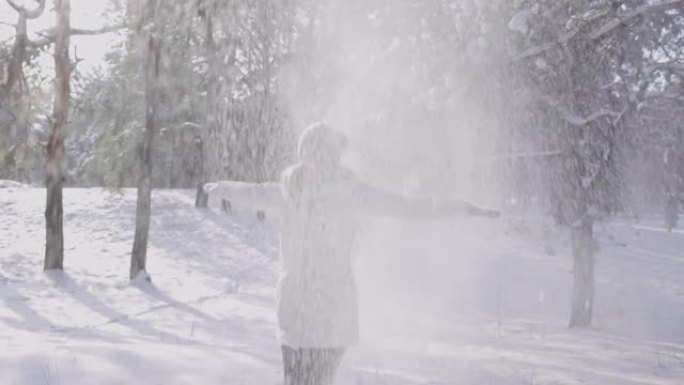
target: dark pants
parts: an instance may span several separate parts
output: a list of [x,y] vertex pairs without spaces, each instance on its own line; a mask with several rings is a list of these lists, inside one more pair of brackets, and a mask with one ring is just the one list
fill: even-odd
[[341,348],[292,348],[283,344],[282,349],[284,372],[284,385],[332,385],[335,373],[341,362],[345,349]]

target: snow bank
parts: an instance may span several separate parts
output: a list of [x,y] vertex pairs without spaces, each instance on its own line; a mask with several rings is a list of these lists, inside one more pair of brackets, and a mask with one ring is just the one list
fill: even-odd
[[[667,233],[654,224],[611,223],[598,230],[600,246],[597,265],[596,328],[590,331],[567,330],[572,267],[566,233],[545,229],[543,221],[519,219],[525,223],[513,226],[507,221],[403,221],[367,218],[362,224],[356,258],[361,307],[362,345],[348,350],[338,380],[341,385],[364,384],[422,385],[431,384],[681,384],[684,373],[684,232]],[[216,205],[209,210],[194,210],[192,191],[154,191],[148,265],[151,280],[128,284],[128,268],[134,228],[135,190],[112,194],[101,189],[65,189],[65,273],[42,273],[44,189],[0,189],[0,341],[0,384],[32,385],[45,384],[272,384],[280,382],[280,349],[274,337],[273,289],[277,278],[277,230],[251,215],[224,215]]]
[[0,180],[0,188],[19,188],[24,186],[23,184],[15,181],[9,180]]

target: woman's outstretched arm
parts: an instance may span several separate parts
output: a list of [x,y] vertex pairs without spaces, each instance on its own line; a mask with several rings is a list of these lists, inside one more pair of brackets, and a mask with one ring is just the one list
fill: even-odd
[[275,182],[259,183],[250,183],[235,181],[221,181],[217,182],[204,184],[204,191],[213,199],[224,199],[228,201],[239,208],[260,209],[265,209],[280,208],[282,205],[282,197],[280,184]]
[[427,199],[408,197],[403,196],[362,183],[358,183],[356,190],[356,195],[357,205],[363,210],[373,215],[394,216],[424,217],[428,218],[441,217],[470,216],[475,216],[495,218],[499,217],[499,211],[492,209],[482,208],[466,201],[457,199]]
[[464,200],[454,199],[449,199],[445,200],[435,200],[433,210],[437,212],[438,216],[441,213],[448,216],[470,216],[494,218],[498,218],[500,214],[498,210],[489,208],[483,208]]

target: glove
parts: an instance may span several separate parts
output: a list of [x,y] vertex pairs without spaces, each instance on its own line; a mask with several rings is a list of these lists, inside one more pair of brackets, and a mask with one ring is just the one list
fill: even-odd
[[483,209],[482,211],[482,215],[489,218],[498,218],[500,217],[500,213],[498,210],[494,209]]

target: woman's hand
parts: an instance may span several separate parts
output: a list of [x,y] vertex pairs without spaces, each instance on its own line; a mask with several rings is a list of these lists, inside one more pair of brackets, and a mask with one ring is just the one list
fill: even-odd
[[500,213],[497,209],[482,208],[470,203],[466,203],[468,206],[466,213],[470,215],[475,216],[490,218],[500,218]]
[[469,202],[462,200],[444,200],[442,201],[436,201],[432,204],[437,214],[451,216],[471,216],[491,218],[500,218],[500,212],[495,209],[483,208]]
[[488,218],[498,218],[500,217],[500,213],[498,210],[494,209],[481,209],[481,215]]

